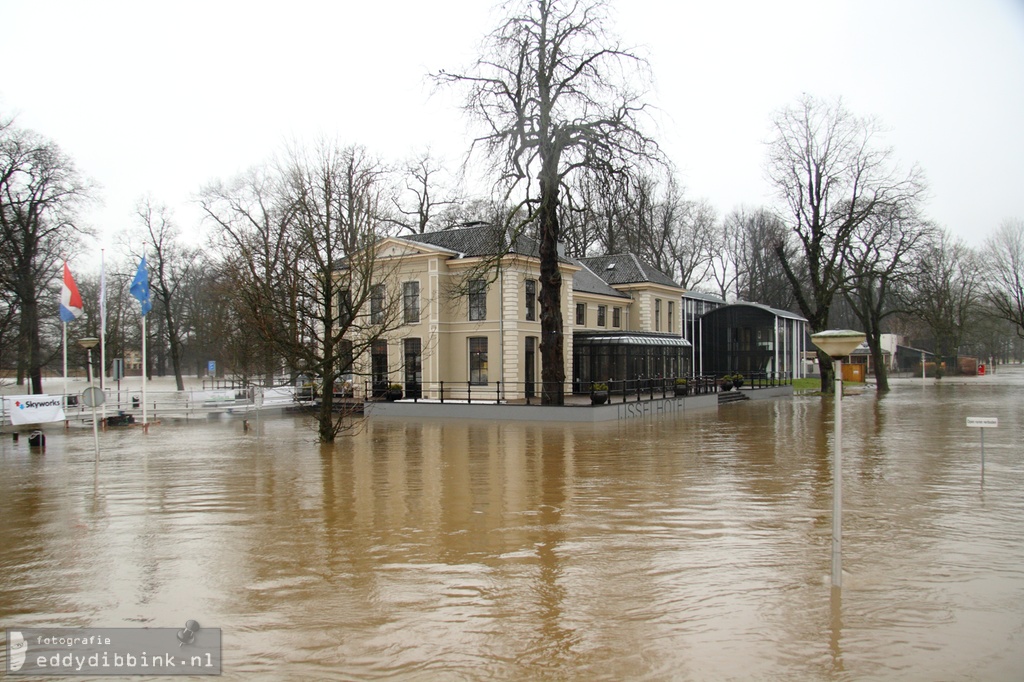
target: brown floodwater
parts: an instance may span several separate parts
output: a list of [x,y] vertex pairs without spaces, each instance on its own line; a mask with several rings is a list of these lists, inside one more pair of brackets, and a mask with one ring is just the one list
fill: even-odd
[[[999,384],[922,386],[903,382],[881,400],[869,392],[844,399],[844,586],[840,593],[830,588],[832,402],[814,396],[752,402],[674,416],[594,425],[500,423],[458,420],[371,420],[330,448],[317,445],[312,427],[300,417],[268,417],[246,433],[238,419],[212,419],[102,432],[100,462],[95,463],[91,429],[49,432],[44,455],[5,435],[0,445],[0,627],[182,627],[188,618],[223,631],[224,679],[598,680],[1024,680],[1024,380]],[[985,431],[985,470],[982,482],[980,429],[965,427],[966,416],[998,417],[999,427]]]

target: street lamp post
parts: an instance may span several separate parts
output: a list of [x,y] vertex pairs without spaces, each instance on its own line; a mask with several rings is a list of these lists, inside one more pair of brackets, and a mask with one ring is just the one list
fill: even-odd
[[841,588],[842,584],[842,413],[841,405],[842,393],[842,358],[846,357],[866,339],[863,333],[850,330],[830,330],[811,335],[813,343],[832,358],[835,378],[833,484],[832,563],[831,581],[833,588]]
[[93,390],[92,367],[92,349],[99,343],[99,339],[95,337],[83,337],[78,340],[78,344],[87,350],[87,377],[89,386],[86,390],[87,396],[86,404],[91,405],[95,453],[97,461],[99,457],[98,429],[97,420],[96,405],[102,402],[102,395],[101,391],[97,397],[97,391]]

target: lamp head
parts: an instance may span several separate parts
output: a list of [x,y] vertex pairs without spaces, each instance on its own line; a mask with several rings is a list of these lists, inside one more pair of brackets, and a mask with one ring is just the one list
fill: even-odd
[[78,339],[77,343],[83,348],[87,349],[91,349],[99,344],[99,339],[95,337],[84,337],[79,339]]
[[866,338],[864,333],[851,330],[828,330],[811,335],[812,342],[833,359],[840,359],[847,356],[861,344]]

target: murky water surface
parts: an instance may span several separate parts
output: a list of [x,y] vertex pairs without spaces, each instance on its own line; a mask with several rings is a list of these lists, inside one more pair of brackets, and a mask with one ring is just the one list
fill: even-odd
[[[999,386],[901,385],[880,401],[870,392],[844,400],[844,585],[840,598],[830,588],[832,402],[810,397],[747,403],[663,419],[594,425],[539,425],[461,421],[369,421],[361,432],[323,449],[300,417],[269,418],[245,434],[239,420],[192,421],[101,433],[102,459],[95,465],[91,430],[49,433],[45,455],[31,454],[26,441],[0,440],[0,626],[181,627],[188,618],[223,630],[224,679],[701,680],[1024,680],[1024,382]],[[984,484],[981,480],[980,431],[965,427],[965,416],[997,416],[1000,427],[986,432]]]

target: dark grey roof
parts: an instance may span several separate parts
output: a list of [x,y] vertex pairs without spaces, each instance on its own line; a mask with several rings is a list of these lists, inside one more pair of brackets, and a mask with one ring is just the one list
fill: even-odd
[[[581,269],[574,274],[572,285],[574,291],[629,299],[629,295],[616,290],[610,284],[649,282],[678,287],[672,279],[651,266],[642,262],[632,254],[617,255],[578,260],[561,256],[560,261],[575,265]],[[510,253],[539,258],[539,244],[536,240],[519,234],[510,238],[510,231],[496,225],[479,225],[470,227],[399,237],[408,241],[427,244],[453,251],[464,257],[482,257],[503,253]],[[608,262],[616,262],[612,279],[603,274]],[[598,262],[598,270],[591,262]]]
[[688,290],[683,294],[683,298],[687,298],[709,302],[718,303],[724,305],[728,302],[719,296],[715,294],[692,290]]
[[791,319],[799,321],[807,322],[807,319],[796,313],[786,310],[773,308],[763,304],[744,301],[738,301],[720,307],[705,314],[717,313],[727,308],[742,307],[751,307],[760,309],[768,312],[777,317],[787,319]]
[[460,253],[464,257],[481,257],[506,253],[512,253],[539,258],[539,245],[537,241],[522,235],[516,235],[510,240],[509,231],[501,227],[492,225],[484,225],[400,237],[405,240],[428,244],[448,249]]
[[[483,257],[500,253],[513,253],[539,259],[539,244],[536,240],[519,234],[510,240],[508,231],[495,225],[480,225],[471,227],[400,237],[409,241],[428,244],[458,253],[463,257]],[[577,265],[581,270],[574,274],[572,285],[574,291],[624,298],[630,298],[611,287],[579,261],[561,256],[560,261]]]
[[580,260],[610,285],[640,283],[646,282],[679,288],[678,284],[670,277],[651,265],[643,262],[635,255],[630,253],[585,258]]
[[585,293],[597,294],[629,299],[630,296],[615,289],[608,284],[581,261],[573,260],[574,263],[581,268],[578,272],[574,273],[572,285],[574,291]]
[[580,332],[573,332],[574,345],[578,346],[612,344],[642,346],[663,346],[692,347],[691,342],[681,337],[669,334],[642,332],[608,332],[604,333]]

